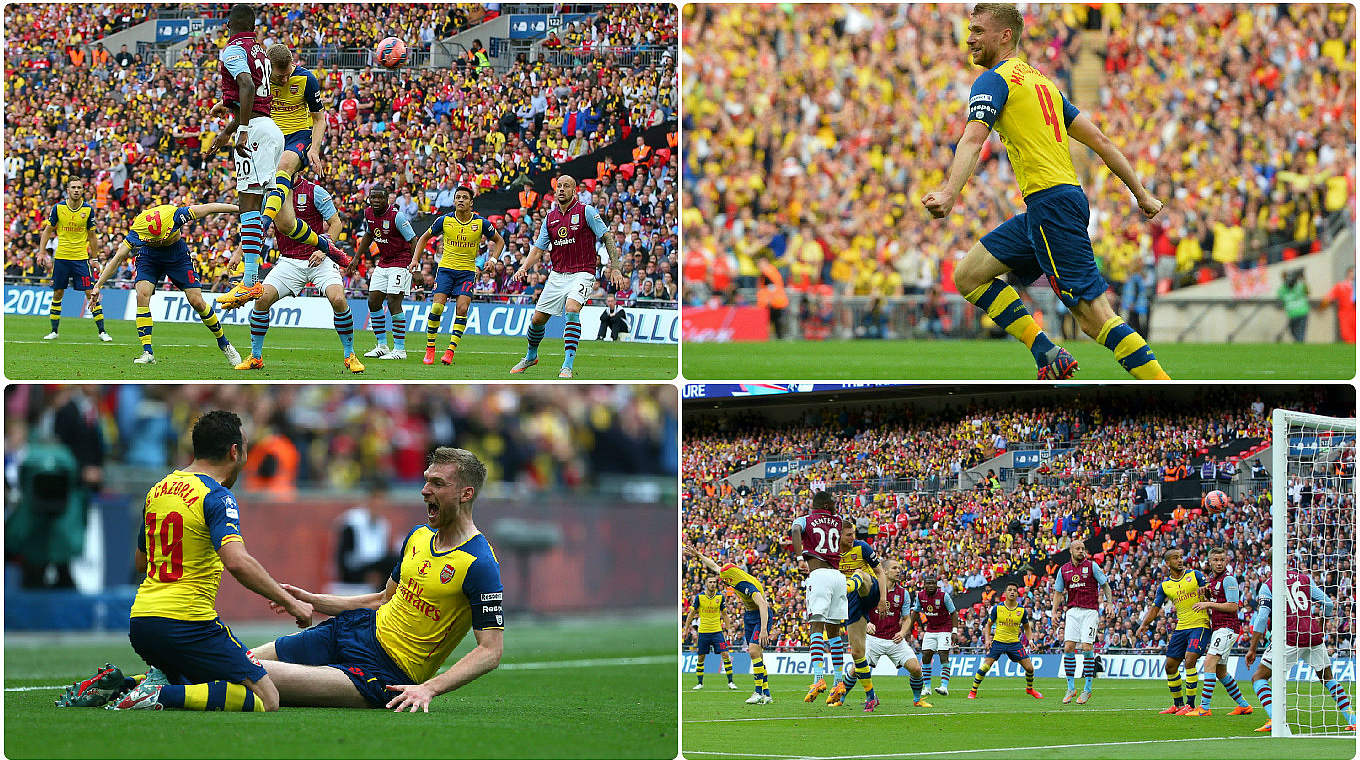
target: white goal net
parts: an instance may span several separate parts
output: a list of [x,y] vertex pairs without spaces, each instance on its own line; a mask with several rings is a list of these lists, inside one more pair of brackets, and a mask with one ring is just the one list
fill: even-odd
[[1273,700],[1272,736],[1356,736],[1346,727],[1354,723],[1356,604],[1356,420],[1325,417],[1278,409],[1273,414],[1271,606],[1268,626],[1271,675],[1268,694]]

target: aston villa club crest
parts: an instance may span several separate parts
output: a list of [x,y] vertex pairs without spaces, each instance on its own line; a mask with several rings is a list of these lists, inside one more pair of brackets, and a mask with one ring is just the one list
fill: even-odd
[[390,221],[388,220],[384,220],[383,223],[383,228],[384,230],[388,230],[390,226]]
[[440,576],[441,583],[447,584],[453,579],[456,574],[456,570],[452,565],[446,564],[441,571]]
[[570,218],[570,224],[574,226],[578,225],[580,222],[580,218],[579,213],[573,213]]
[[1084,565],[1081,570],[1081,575],[1085,576],[1089,574],[1089,566]]
[[303,194],[298,194],[296,197],[296,202],[298,206],[303,206],[307,205],[307,196]]

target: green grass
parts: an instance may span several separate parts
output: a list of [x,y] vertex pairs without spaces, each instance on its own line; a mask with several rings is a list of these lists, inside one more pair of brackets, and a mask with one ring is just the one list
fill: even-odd
[[[500,668],[463,688],[435,699],[428,715],[352,709],[288,708],[269,714],[211,713],[177,711],[115,713],[100,709],[58,708],[52,704],[64,685],[86,676],[107,660],[132,672],[144,667],[123,636],[6,635],[5,648],[4,754],[11,758],[55,757],[146,758],[174,757],[409,758],[460,757],[630,757],[673,758],[677,748],[676,661],[670,641],[675,621],[669,617],[642,622],[614,619],[552,623],[525,620],[507,629],[505,654]],[[289,632],[285,628],[262,630],[239,627],[233,632],[252,646]],[[447,662],[454,662],[473,645],[471,634]]]
[[1355,738],[1274,739],[1252,731],[1265,723],[1264,713],[1249,695],[1256,712],[1248,716],[1228,716],[1233,704],[1220,687],[1211,718],[1187,718],[1157,714],[1169,701],[1165,684],[1152,681],[1097,681],[1094,699],[1086,705],[1061,705],[1066,683],[1060,679],[1038,679],[1036,686],[1046,697],[1037,701],[1023,693],[1023,679],[994,677],[985,680],[977,702],[965,699],[971,679],[955,679],[949,697],[930,696],[931,709],[913,707],[907,677],[879,677],[874,682],[881,704],[873,714],[863,714],[863,691],[856,690],[843,708],[826,707],[823,696],[811,705],[801,701],[809,680],[806,676],[771,677],[772,704],[759,706],[742,703],[749,694],[750,676],[739,676],[740,691],[728,691],[720,677],[708,677],[703,691],[691,692],[692,674],[682,678],[683,696],[682,752],[690,760],[708,760],[715,757],[750,758],[986,758],[1136,759],[1141,758],[1289,758],[1295,760],[1354,757],[1357,747]]
[[[1019,342],[1008,340],[955,341],[871,341],[686,343],[682,369],[687,380],[932,380],[1033,380],[1036,372],[1032,358]],[[1348,344],[1310,344],[1166,343],[1152,346],[1161,364],[1172,378],[1200,380],[1219,379],[1263,380],[1352,379],[1356,371],[1356,347]],[[1075,381],[1131,380],[1105,348],[1085,339],[1062,344],[1078,359],[1080,368]]]
[[[157,365],[135,365],[131,362],[142,353],[133,323],[111,320],[106,324],[115,341],[101,344],[89,318],[63,319],[59,339],[50,342],[41,340],[51,329],[46,317],[5,316],[5,375],[12,380],[63,380],[80,382],[102,380],[164,381],[169,380],[245,379],[254,382],[277,380],[311,380],[330,381],[352,378],[370,381],[405,379],[432,381],[521,379],[541,382],[555,379],[562,360],[562,340],[545,340],[540,353],[541,363],[522,375],[511,376],[508,371],[526,351],[523,338],[465,336],[452,366],[422,364],[425,334],[408,333],[408,358],[400,362],[361,358],[374,345],[371,331],[356,331],[355,349],[368,369],[355,377],[343,367],[338,336],[332,330],[276,327],[269,331],[264,351],[265,369],[242,373],[230,367],[209,332],[201,324],[157,323],[153,332]],[[608,381],[633,379],[672,380],[677,374],[677,346],[583,340],[575,364],[576,378]],[[225,326],[226,335],[244,357],[251,353],[248,326]],[[448,343],[448,335],[440,334],[437,347],[441,356]]]

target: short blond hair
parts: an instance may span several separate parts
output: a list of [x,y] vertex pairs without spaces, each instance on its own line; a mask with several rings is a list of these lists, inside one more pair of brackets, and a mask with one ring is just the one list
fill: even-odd
[[978,3],[972,11],[972,15],[989,14],[1004,27],[1012,30],[1014,41],[1018,42],[1024,26],[1023,18],[1016,4],[998,3]]
[[439,447],[432,452],[429,458],[429,465],[453,465],[455,469],[455,476],[461,487],[473,487],[479,495],[487,475],[487,468],[477,455],[465,449],[450,447]]

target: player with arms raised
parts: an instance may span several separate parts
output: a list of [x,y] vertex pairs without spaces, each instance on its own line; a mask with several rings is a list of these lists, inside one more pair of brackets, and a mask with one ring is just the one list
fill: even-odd
[[[408,217],[400,213],[390,201],[390,194],[385,185],[376,185],[370,190],[363,214],[363,232],[356,250],[361,253],[367,253],[374,244],[377,248],[377,263],[372,272],[368,302],[371,325],[377,345],[364,356],[390,360],[405,359],[406,320],[403,301],[411,292],[412,272],[408,267],[412,259],[410,241],[416,237]],[[386,336],[389,315],[393,340],[391,351],[387,345]]]
[[[250,315],[252,357],[236,365],[236,370],[258,370],[264,367],[262,355],[266,334],[270,325],[270,306],[284,298],[300,295],[309,283],[315,286],[331,304],[334,312],[333,323],[341,343],[343,366],[354,375],[364,372],[365,368],[355,355],[353,349],[354,321],[344,289],[341,267],[353,267],[356,262],[342,255],[333,260],[317,249],[287,238],[278,238],[277,243],[281,257],[263,282],[261,297],[254,302]],[[338,235],[343,223],[330,194],[323,188],[300,174],[296,177],[296,192],[290,195],[290,202],[297,217],[318,228],[325,224],[330,235]]]
[[773,618],[773,608],[760,581],[748,572],[731,563],[720,565],[689,544],[684,544],[684,551],[699,559],[706,568],[717,574],[719,579],[733,589],[746,606],[743,618],[744,638],[752,665],[752,672],[755,683],[755,692],[746,700],[745,704],[769,704],[773,702],[769,687],[768,675],[763,660],[763,650],[769,646],[769,632]]
[[435,343],[447,299],[452,295],[455,299],[455,320],[451,330],[450,343],[441,360],[444,365],[451,365],[466,327],[474,285],[479,274],[478,251],[482,240],[491,241],[490,258],[498,257],[506,244],[504,239],[489,221],[473,212],[473,190],[461,185],[454,192],[454,211],[437,217],[415,244],[408,266],[412,275],[419,269],[425,245],[432,236],[442,236],[443,250],[436,276],[436,284],[427,321],[427,343],[423,363],[431,366],[435,361]]
[[1206,675],[1201,694],[1200,707],[1186,715],[1197,717],[1211,716],[1211,701],[1216,681],[1222,683],[1238,706],[1229,714],[1236,715],[1249,715],[1254,711],[1244,698],[1227,665],[1227,660],[1238,637],[1240,625],[1237,617],[1240,595],[1237,579],[1227,571],[1227,553],[1223,547],[1214,547],[1207,556],[1210,574],[1204,600],[1194,606],[1209,613],[1211,634],[1209,646],[1201,668]]
[[[233,155],[241,220],[241,253],[244,259],[244,279],[217,300],[224,309],[237,308],[263,294],[258,272],[264,252],[265,215],[261,211],[264,193],[276,187],[276,175],[284,150],[284,135],[272,117],[271,65],[255,35],[255,13],[252,5],[241,3],[232,6],[227,21],[229,40],[218,56],[222,101],[211,109],[210,116],[229,115],[230,119],[208,148],[208,155],[216,154],[234,140]],[[328,255],[339,255],[329,241],[319,237],[306,223],[298,221],[288,205],[284,205],[276,221],[280,233],[311,248],[319,248]]]
[[[1107,578],[1099,565],[1092,561],[1083,541],[1074,541],[1070,549],[1070,560],[1061,567],[1054,579],[1054,593],[1051,614],[1052,619],[1057,619],[1059,607],[1065,599],[1067,606],[1065,617],[1063,665],[1068,687],[1062,702],[1067,705],[1075,697],[1078,704],[1085,704],[1091,696],[1096,669],[1094,647],[1099,619],[1099,601],[1102,592],[1107,604],[1111,602],[1112,593]],[[1076,650],[1079,645],[1084,649],[1084,688],[1078,697],[1075,686]]]
[[895,667],[908,669],[914,706],[928,708],[934,706],[924,700],[922,694],[924,685],[921,664],[912,648],[905,640],[908,628],[903,625],[903,618],[912,615],[913,605],[908,604],[910,594],[901,583],[902,565],[898,559],[887,559],[882,563],[888,584],[886,592],[883,597],[887,605],[886,611],[870,610],[867,631],[867,664],[871,670],[882,657],[888,657]]
[[195,422],[192,432],[193,462],[163,479],[147,493],[136,555],[136,566],[146,574],[131,608],[129,639],[135,651],[155,670],[112,709],[176,709],[257,712],[278,710],[280,693],[260,663],[241,645],[215,611],[215,601],[224,567],[242,584],[294,618],[299,627],[309,626],[314,608],[288,592],[246,551],[240,528],[239,507],[230,489],[246,465],[247,453],[239,416],[225,411],[210,411]]
[[52,331],[42,339],[53,340],[58,338],[64,292],[68,282],[73,289],[88,293],[91,312],[100,341],[110,342],[114,339],[106,332],[102,307],[97,290],[91,291],[99,251],[97,238],[91,235],[94,224],[94,207],[85,200],[85,186],[82,180],[74,178],[67,182],[67,197],[65,202],[54,205],[40,234],[38,251],[46,251],[49,241],[54,233],[57,239],[57,247],[53,257],[52,280],[53,295],[49,315]]
[[721,656],[724,672],[727,678],[729,689],[737,690],[733,678],[733,667],[723,632],[730,628],[723,594],[719,592],[717,579],[713,577],[704,578],[702,592],[691,597],[689,613],[682,626],[682,630],[688,631],[697,614],[699,621],[696,643],[697,662],[697,682],[693,689],[698,690],[703,688],[706,655],[710,651]]
[[1016,49],[1024,22],[1014,4],[980,3],[973,7],[967,43],[974,63],[987,69],[974,81],[968,105],[968,120],[944,185],[926,194],[921,202],[936,219],[949,215],[972,172],[993,127],[999,133],[1027,207],[978,241],[955,269],[954,280],[959,292],[1032,351],[1040,379],[1069,379],[1077,370],[1077,361],[1041,330],[1012,287],[999,278],[1009,272],[1027,285],[1043,274],[1088,335],[1111,350],[1123,368],[1137,379],[1169,379],[1143,338],[1114,313],[1104,296],[1108,286],[1097,268],[1088,232],[1089,208],[1071,159],[1069,137],[1089,146],[1130,189],[1141,211],[1151,219],[1163,205],[1143,187],[1128,160],[1089,118],[1079,112],[1049,79],[1019,57]]
[[[331,618],[309,629],[253,649],[274,680],[284,704],[325,707],[383,707],[428,712],[432,698],[460,688],[497,668],[502,657],[504,622],[501,576],[493,549],[473,521],[473,505],[485,481],[487,469],[474,453],[462,449],[440,447],[432,453],[421,492],[426,504],[427,520],[413,529],[401,543],[401,557],[383,591],[357,596],[316,594],[285,584],[285,588]],[[443,673],[437,671],[471,629],[477,644]]]
[[[1152,621],[1161,614],[1163,605],[1170,599],[1174,602],[1178,623],[1166,647],[1165,673],[1173,704],[1160,712],[1164,714],[1188,715],[1195,707],[1199,678],[1196,661],[1203,654],[1208,643],[1210,618],[1208,612],[1198,606],[1203,599],[1207,581],[1200,571],[1184,568],[1181,549],[1171,548],[1163,554],[1168,577],[1158,583],[1154,599],[1133,636],[1134,641],[1139,640]],[[1182,681],[1179,670],[1183,659],[1185,664],[1184,699],[1182,695]]]
[[799,566],[808,574],[804,584],[806,591],[805,615],[810,631],[814,681],[803,701],[811,702],[826,686],[823,674],[826,639],[839,635],[849,615],[846,579],[838,570],[841,557],[841,518],[835,513],[835,497],[824,489],[813,494],[812,507],[809,513],[796,519],[790,529],[793,555],[799,557]]
[[512,375],[521,373],[538,363],[538,347],[545,333],[545,325],[552,316],[564,313],[566,322],[564,329],[564,361],[558,378],[574,377],[574,361],[581,332],[579,312],[596,288],[595,274],[599,261],[595,243],[602,243],[609,257],[607,269],[610,282],[620,290],[627,284],[618,266],[620,260],[617,242],[595,208],[581,203],[577,198],[575,178],[564,174],[557,178],[554,189],[556,204],[548,213],[526,259],[513,275],[514,280],[523,280],[546,253],[551,257],[552,271],[536,304],[527,336],[528,348],[525,356],[511,370]]
[[186,242],[180,232],[185,224],[212,214],[237,212],[239,207],[229,204],[211,203],[186,206],[160,205],[138,215],[94,286],[96,294],[129,256],[135,256],[136,271],[135,284],[137,302],[136,325],[144,353],[133,361],[137,364],[153,364],[157,363],[152,343],[153,322],[150,305],[151,299],[162,278],[166,278],[185,294],[186,299],[215,338],[231,366],[241,363],[240,355],[225,336],[218,317],[202,296],[200,282]]
[[1027,610],[1019,605],[1018,584],[1008,583],[1004,591],[1002,603],[994,605],[989,613],[990,626],[984,625],[984,647],[988,652],[975,674],[972,686],[968,694],[968,699],[976,699],[979,687],[994,662],[1003,654],[1013,661],[1018,662],[1025,671],[1026,683],[1025,693],[1036,699],[1042,699],[1043,695],[1034,688],[1034,668],[1023,641],[1032,639],[1032,617]]
[[[1306,575],[1293,568],[1288,568],[1285,575],[1286,591],[1286,640],[1284,650],[1284,667],[1291,668],[1298,661],[1305,660],[1335,701],[1349,731],[1356,731],[1356,720],[1349,697],[1334,675],[1321,620],[1313,615],[1313,602],[1320,606],[1324,617],[1331,617],[1335,603]],[[1278,643],[1266,634],[1266,648],[1252,677],[1257,696],[1269,719],[1257,732],[1270,732],[1273,720],[1271,676]],[[1261,637],[1269,630],[1273,600],[1271,581],[1268,575],[1257,594],[1258,608],[1252,620],[1252,633],[1246,656],[1247,663],[1254,659]]]
[[950,592],[939,583],[936,571],[927,569],[922,579],[922,587],[916,594],[905,630],[910,632],[918,621],[923,624],[922,645],[924,661],[925,690],[930,692],[932,677],[932,655],[938,653],[941,666],[941,685],[933,690],[939,695],[948,696],[948,686],[951,672],[949,659],[952,648],[952,632],[959,626],[959,616]]

